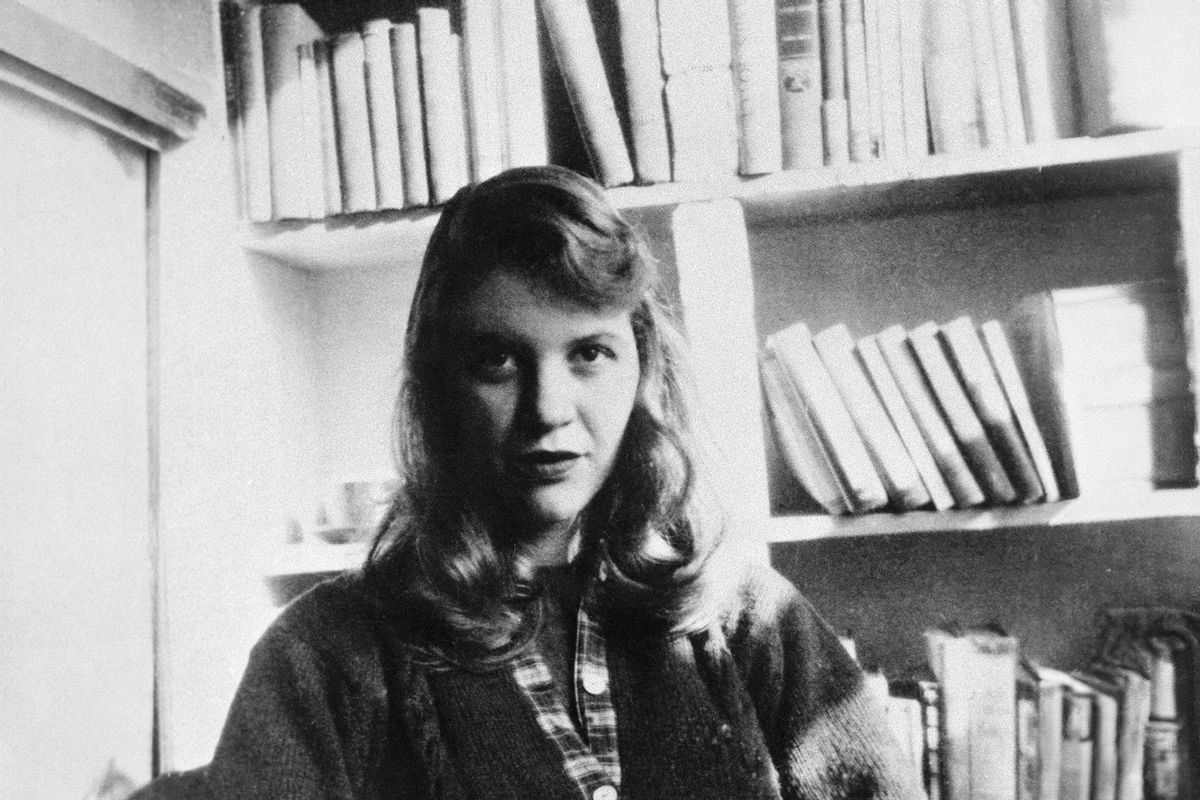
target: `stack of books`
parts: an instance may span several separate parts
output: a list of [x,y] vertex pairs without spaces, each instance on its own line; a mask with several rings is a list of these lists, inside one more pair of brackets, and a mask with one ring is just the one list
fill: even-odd
[[239,163],[245,215],[251,220],[312,219],[357,212],[416,207],[442,203],[469,182],[482,180],[510,166],[548,163],[536,0],[463,0],[460,32],[452,29],[449,8],[419,7],[411,19],[395,21],[385,18],[366,20],[359,29],[326,34],[300,3],[222,5],[225,36],[232,57],[227,71],[231,121],[239,144]]
[[1088,668],[1069,672],[1044,666],[1022,656],[1017,637],[992,629],[954,630],[933,627],[925,632],[928,664],[893,677],[869,669],[867,684],[883,707],[906,766],[931,800],[1181,800],[1196,782],[1185,754],[1198,722],[1175,698],[1190,696],[1192,656],[1182,638],[1161,635],[1123,644],[1124,652],[1143,651],[1145,668],[1135,668],[1100,657]]
[[759,362],[770,419],[781,455],[810,498],[831,514],[1000,506],[1055,501],[1092,493],[1196,486],[1195,403],[1186,356],[1183,314],[1177,288],[1171,283],[1146,282],[1049,291],[1026,299],[1006,324],[994,319],[977,326],[966,314],[943,324],[927,322],[907,330],[897,324],[856,340],[842,323],[814,333],[801,321],[767,337]]

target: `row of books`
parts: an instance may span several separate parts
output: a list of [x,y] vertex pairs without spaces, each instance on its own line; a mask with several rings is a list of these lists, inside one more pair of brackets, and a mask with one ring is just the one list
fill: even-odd
[[509,166],[548,163],[546,131],[535,0],[500,0],[483,4],[464,0],[461,34],[452,29],[449,8],[420,7],[413,18],[396,22],[386,18],[368,19],[360,28],[327,36],[299,2],[223,6],[230,61],[228,73],[231,120],[238,140],[245,216],[254,221],[321,218],[338,214],[425,206],[444,202],[469,181],[479,181]]
[[1173,283],[1144,282],[1046,291],[1023,300],[1007,323],[992,319],[978,326],[966,314],[941,325],[931,321],[906,330],[899,324],[857,339],[840,323],[814,333],[801,321],[769,336],[760,355],[760,371],[775,439],[786,464],[811,499],[831,514],[856,514],[879,510],[945,509],[1055,501],[1101,491],[1183,487],[1196,485],[1195,413],[1179,295]]
[[1017,637],[992,629],[948,630],[934,627],[925,632],[928,665],[891,678],[876,670],[866,670],[868,687],[882,704],[904,762],[931,800],[1180,800],[1194,781],[1186,752],[1197,722],[1176,700],[1190,695],[1183,670],[1191,661],[1184,640],[1170,635],[1123,643],[1124,651],[1144,650],[1144,662],[1136,666],[1099,657],[1090,667],[1069,672],[1045,666],[1022,656]]

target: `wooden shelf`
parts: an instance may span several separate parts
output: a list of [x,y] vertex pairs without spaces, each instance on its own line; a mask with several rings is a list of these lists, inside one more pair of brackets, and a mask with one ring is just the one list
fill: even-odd
[[[1174,187],[1177,180],[1177,154],[1200,148],[1200,129],[1187,128],[1133,133],[1101,138],[1078,138],[951,156],[940,155],[902,163],[876,162],[810,171],[790,171],[749,178],[730,176],[708,180],[610,189],[608,195],[623,210],[667,206],[685,202],[732,198],[743,201],[751,224],[795,223],[798,219],[850,215],[885,215],[933,207],[985,205],[1050,197]],[[352,268],[393,268],[417,263],[439,214],[436,208],[364,213],[311,221],[247,224],[242,243],[247,250],[301,269],[320,272]]]
[[889,535],[933,531],[987,531],[1027,526],[1053,526],[1080,523],[1180,517],[1200,517],[1200,489],[1175,489],[1150,492],[1120,493],[1109,492],[1101,496],[1019,507],[940,512],[924,511],[889,514],[870,514],[854,517],[834,517],[822,515],[810,515],[770,518],[765,538],[771,543],[838,537]]

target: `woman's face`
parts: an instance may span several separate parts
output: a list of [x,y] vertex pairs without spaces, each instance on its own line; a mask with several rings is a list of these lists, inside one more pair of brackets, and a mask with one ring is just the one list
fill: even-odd
[[455,314],[451,390],[459,423],[459,445],[481,479],[492,481],[502,507],[533,550],[552,560],[564,559],[568,534],[573,521],[599,490],[613,468],[638,388],[641,369],[629,310],[595,310],[558,295],[515,272],[497,270],[466,296]]

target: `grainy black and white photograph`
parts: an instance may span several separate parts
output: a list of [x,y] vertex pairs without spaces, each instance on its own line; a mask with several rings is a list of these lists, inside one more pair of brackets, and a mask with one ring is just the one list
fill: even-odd
[[0,0],[0,783],[3,800],[1188,800],[1200,799],[1200,326],[1200,2],[1174,0]]

